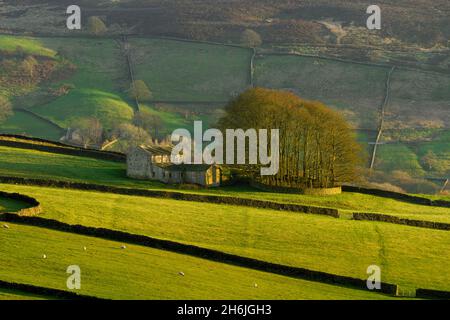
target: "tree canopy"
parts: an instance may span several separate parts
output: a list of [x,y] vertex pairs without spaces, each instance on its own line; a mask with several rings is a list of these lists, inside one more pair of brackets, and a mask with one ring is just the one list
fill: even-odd
[[142,80],[135,80],[132,84],[130,89],[129,94],[132,99],[136,99],[141,102],[145,101],[149,101],[152,97],[152,93],[146,83]]
[[228,128],[232,129],[241,128],[245,130],[252,128],[257,129],[280,129],[280,169],[276,176],[261,177],[264,183],[286,186],[328,187],[347,182],[352,182],[358,177],[358,166],[361,161],[361,149],[354,136],[350,127],[340,114],[327,107],[320,102],[304,100],[289,92],[257,88],[253,88],[246,91],[228,104],[225,109],[226,115],[219,121],[219,127],[224,130]]
[[250,29],[247,29],[241,33],[241,44],[249,47],[254,48],[258,47],[262,45],[262,39],[260,35],[256,32],[255,31]]
[[100,35],[105,33],[107,32],[107,28],[105,24],[102,20],[102,19],[96,16],[92,16],[88,18],[87,27],[88,25],[88,31],[92,34],[96,35]]

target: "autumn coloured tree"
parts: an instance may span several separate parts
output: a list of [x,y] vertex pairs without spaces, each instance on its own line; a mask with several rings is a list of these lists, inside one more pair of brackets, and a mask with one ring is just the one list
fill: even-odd
[[260,35],[256,32],[255,31],[250,29],[247,29],[241,33],[241,44],[248,47],[254,48],[258,47],[262,45],[262,39]]
[[88,18],[87,27],[88,25],[88,31],[92,34],[97,35],[101,35],[107,32],[107,28],[105,24],[102,20],[102,19],[96,16],[92,16]]
[[[340,114],[327,107],[320,102],[304,100],[289,92],[257,88],[248,90],[229,103],[225,108],[226,115],[220,120],[219,125],[222,130],[227,128],[258,129],[280,129],[280,169],[276,176],[257,177],[266,184],[286,186],[329,187],[341,184],[345,182],[353,182],[358,176],[358,167],[361,162],[361,149],[354,136],[350,127]],[[258,169],[253,167],[253,172],[257,175]]]
[[153,98],[152,97],[152,93],[146,83],[142,80],[135,80],[132,84],[129,91],[130,98],[135,99],[137,99],[137,101],[142,102],[148,101]]

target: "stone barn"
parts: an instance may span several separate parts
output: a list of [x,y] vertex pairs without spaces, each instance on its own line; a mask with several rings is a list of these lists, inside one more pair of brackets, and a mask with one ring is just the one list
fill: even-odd
[[133,149],[127,156],[127,175],[132,178],[142,179],[157,180],[165,183],[176,184],[195,184],[209,187],[220,186],[222,179],[222,169],[217,165],[195,164],[183,164],[177,165],[170,162],[171,148],[156,146],[140,146]]

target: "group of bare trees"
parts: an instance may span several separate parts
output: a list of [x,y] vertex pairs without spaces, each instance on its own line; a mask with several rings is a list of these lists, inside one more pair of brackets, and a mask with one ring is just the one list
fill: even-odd
[[[261,177],[262,182],[272,185],[295,187],[305,186],[310,187],[331,187],[346,182],[354,182],[358,175],[358,166],[361,161],[361,149],[355,138],[351,129],[341,115],[319,102],[303,100],[292,93],[259,88],[255,88],[245,92],[231,102],[226,108],[226,114],[219,122],[220,128],[265,129],[279,129],[280,135],[280,168],[277,175]],[[255,173],[260,172],[258,168],[254,167],[249,169]]]

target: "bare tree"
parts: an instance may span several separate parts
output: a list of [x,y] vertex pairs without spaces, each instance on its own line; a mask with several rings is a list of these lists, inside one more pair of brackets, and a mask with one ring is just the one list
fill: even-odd
[[73,126],[80,138],[81,142],[86,149],[89,146],[98,146],[102,143],[103,137],[103,129],[102,125],[98,119],[94,118],[84,118],[77,121]]
[[5,121],[11,116],[13,115],[12,107],[10,103],[6,97],[0,96],[0,123],[4,122]]

